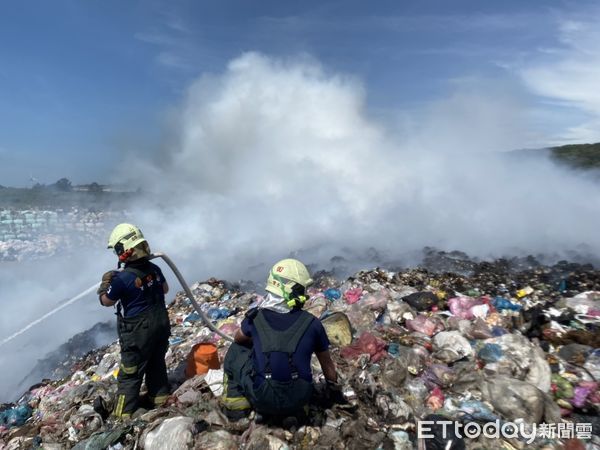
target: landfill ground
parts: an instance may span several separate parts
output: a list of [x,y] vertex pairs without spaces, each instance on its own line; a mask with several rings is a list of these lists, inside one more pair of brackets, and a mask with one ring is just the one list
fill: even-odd
[[[589,449],[600,449],[600,272],[590,265],[563,262],[546,267],[532,258],[475,262],[460,254],[432,253],[424,268],[393,270],[376,269],[362,271],[342,281],[329,272],[317,272],[305,309],[322,320],[332,343],[331,350],[343,388],[344,402],[332,405],[320,394],[323,379],[315,357],[313,367],[316,388],[307,423],[263,423],[253,416],[230,422],[221,411],[222,371],[215,369],[186,379],[185,371],[192,346],[203,342],[217,345],[221,362],[230,343],[206,328],[184,293],[179,292],[169,307],[172,331],[167,359],[172,392],[166,406],[141,412],[132,419],[120,421],[102,414],[98,398],[103,397],[109,410],[116,391],[116,376],[119,365],[118,341],[76,359],[66,358],[56,373],[65,378],[42,381],[28,389],[16,404],[0,405],[0,449],[13,449],[209,449]],[[252,283],[238,284],[212,279],[191,286],[196,299],[218,328],[232,336],[250,306],[259,305],[262,297],[252,291]],[[466,423],[473,429],[514,424],[523,433],[510,433],[510,426],[501,435],[467,437]],[[447,420],[450,426],[441,426],[439,420]],[[438,420],[425,429],[422,424]]]

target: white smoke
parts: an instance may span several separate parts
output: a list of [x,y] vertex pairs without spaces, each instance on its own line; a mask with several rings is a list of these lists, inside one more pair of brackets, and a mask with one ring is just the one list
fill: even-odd
[[533,134],[527,123],[527,107],[509,85],[459,82],[455,94],[431,105],[400,131],[370,116],[364,89],[356,79],[326,72],[314,59],[280,60],[249,52],[232,61],[222,75],[202,76],[189,89],[177,116],[176,137],[161,165],[141,169],[155,203],[141,206],[135,217],[161,241],[153,244],[186,261],[193,275],[243,276],[248,267],[258,264],[263,267],[300,249],[316,249],[315,259],[327,258],[349,248],[359,252],[372,246],[398,258],[430,244],[445,249],[459,249],[480,257],[498,256],[518,252],[557,254],[584,247],[592,251],[600,249],[596,228],[600,214],[599,185],[582,176],[559,168],[545,158],[518,158],[499,151],[520,148]]

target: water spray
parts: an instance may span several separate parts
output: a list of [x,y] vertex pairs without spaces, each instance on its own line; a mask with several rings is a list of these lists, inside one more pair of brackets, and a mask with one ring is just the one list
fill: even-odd
[[88,294],[97,289],[100,283],[97,283],[74,297],[61,304],[57,307],[30,323],[20,330],[16,332],[4,339],[0,343],[0,347],[1,347],[40,323],[46,319],[51,316],[70,305],[74,303]]
[[[166,255],[162,253],[154,253],[150,255],[149,259],[162,258],[175,275],[187,296],[207,327],[212,331],[227,340],[233,341],[232,337],[224,333],[214,325],[202,310],[200,305],[196,300],[191,290],[187,284],[181,273],[171,259]],[[70,299],[59,305],[55,308],[27,325],[25,327],[0,341],[0,347],[6,344],[27,331],[53,315],[84,297],[98,288],[101,283],[97,283]]]

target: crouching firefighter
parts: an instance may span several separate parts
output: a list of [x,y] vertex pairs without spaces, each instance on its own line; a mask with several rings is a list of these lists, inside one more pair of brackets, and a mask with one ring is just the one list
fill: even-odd
[[294,259],[284,259],[273,266],[267,281],[267,296],[262,304],[248,312],[235,336],[235,341],[230,347],[224,359],[224,394],[221,400],[226,414],[230,419],[236,419],[248,414],[251,408],[264,417],[286,417],[305,418],[313,389],[310,360],[313,353],[317,356],[327,381],[328,390],[338,390],[336,369],[329,352],[329,341],[322,323],[302,308],[306,300],[306,289],[312,282],[307,268],[300,262]]
[[123,271],[107,271],[102,278],[102,282],[97,292],[102,305],[107,306],[117,305],[117,320],[119,339],[121,347],[117,397],[113,413],[117,417],[125,418],[131,416],[140,406],[140,390],[144,375],[148,394],[149,406],[158,406],[165,402],[169,394],[165,357],[168,347],[168,339],[170,335],[170,325],[165,303],[165,296],[169,288],[160,268],[149,261],[150,248],[140,229],[133,225],[124,223],[116,226],[109,237],[108,248],[113,249],[119,259],[119,267],[124,266]]

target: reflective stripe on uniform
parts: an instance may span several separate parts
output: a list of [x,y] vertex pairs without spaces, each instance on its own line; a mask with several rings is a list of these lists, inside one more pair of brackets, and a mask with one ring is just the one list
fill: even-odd
[[123,409],[125,401],[125,395],[119,395],[117,401],[116,408],[115,406],[114,414],[116,417],[120,417],[124,416],[123,411]]
[[224,407],[229,410],[243,410],[251,408],[251,405],[245,397],[226,397],[225,395],[221,397],[221,401]]
[[124,366],[121,362],[120,369],[122,372],[128,375],[132,375],[136,373],[137,371],[138,366],[137,365],[129,367]]
[[221,402],[226,409],[231,410],[243,410],[251,408],[250,404],[246,398],[242,396],[235,396],[237,397],[228,396],[228,377],[226,373],[224,373],[223,380],[223,394],[221,397]]

